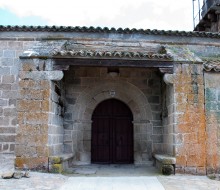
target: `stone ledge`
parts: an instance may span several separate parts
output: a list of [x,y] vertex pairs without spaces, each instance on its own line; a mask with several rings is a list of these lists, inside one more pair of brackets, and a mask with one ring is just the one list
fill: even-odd
[[52,173],[61,173],[68,168],[69,164],[69,160],[70,161],[73,159],[74,155],[75,154],[63,154],[61,155],[50,156],[49,159],[49,171]]
[[[70,154],[72,153],[68,154],[64,154],[52,156],[49,157],[50,163],[52,161],[59,162],[66,161],[73,158],[74,156],[74,154]],[[58,159],[59,157],[59,161],[56,161],[56,159]]]
[[169,155],[164,155],[166,154],[162,155],[164,154],[154,154],[153,157],[157,160],[161,162],[163,164],[169,164],[167,165],[172,164],[176,164],[176,158]]
[[154,154],[153,156],[154,160],[154,164],[162,173],[162,174],[166,175],[170,175],[171,173],[175,174],[175,170],[176,158],[172,156],[164,154]]

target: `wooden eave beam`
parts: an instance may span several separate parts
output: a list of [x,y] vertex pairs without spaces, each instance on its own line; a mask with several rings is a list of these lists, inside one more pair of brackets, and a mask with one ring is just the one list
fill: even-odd
[[67,66],[88,66],[95,67],[93,66],[100,67],[121,67],[140,68],[173,68],[173,62],[171,61],[163,60],[165,61],[151,60],[136,60],[112,59],[77,59],[71,58],[73,59],[67,58],[69,59],[61,58],[56,58],[58,59],[54,59],[54,69],[58,70],[62,70],[66,67],[67,69]]

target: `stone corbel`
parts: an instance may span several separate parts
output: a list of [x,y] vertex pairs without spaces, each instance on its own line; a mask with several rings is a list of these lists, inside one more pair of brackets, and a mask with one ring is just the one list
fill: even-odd
[[45,80],[60,81],[63,77],[64,75],[62,71],[32,71],[28,72],[23,72],[21,76],[19,76],[23,79],[27,79],[40,80]]
[[172,85],[174,82],[174,76],[175,75],[171,74],[165,73],[167,74],[164,74],[163,78],[164,82],[168,85]]

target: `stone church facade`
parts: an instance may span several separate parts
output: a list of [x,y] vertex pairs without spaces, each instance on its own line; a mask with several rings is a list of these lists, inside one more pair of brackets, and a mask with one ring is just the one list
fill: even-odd
[[[2,157],[13,157],[15,161],[15,167],[21,168],[26,167],[37,170],[59,171],[63,168],[75,165],[90,164],[95,162],[116,163],[151,164],[156,155],[165,155],[173,158],[176,173],[207,174],[220,172],[220,82],[220,37],[219,33],[203,32],[184,32],[172,31],[79,27],[56,27],[0,26],[0,153]],[[196,30],[199,30],[205,26],[202,19]],[[206,14],[213,13],[211,8]],[[216,28],[218,22],[211,25]]]

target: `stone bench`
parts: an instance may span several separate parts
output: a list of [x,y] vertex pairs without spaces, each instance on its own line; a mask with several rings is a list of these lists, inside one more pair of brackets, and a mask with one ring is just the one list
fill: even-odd
[[153,155],[154,161],[154,165],[163,173],[161,174],[168,175],[169,175],[173,173],[175,176],[175,168],[176,162],[176,158],[172,156],[163,154],[155,154]]
[[72,161],[74,154],[61,154],[63,155],[50,156],[49,159],[49,172],[54,173],[60,173],[67,169],[69,166],[69,162]]

